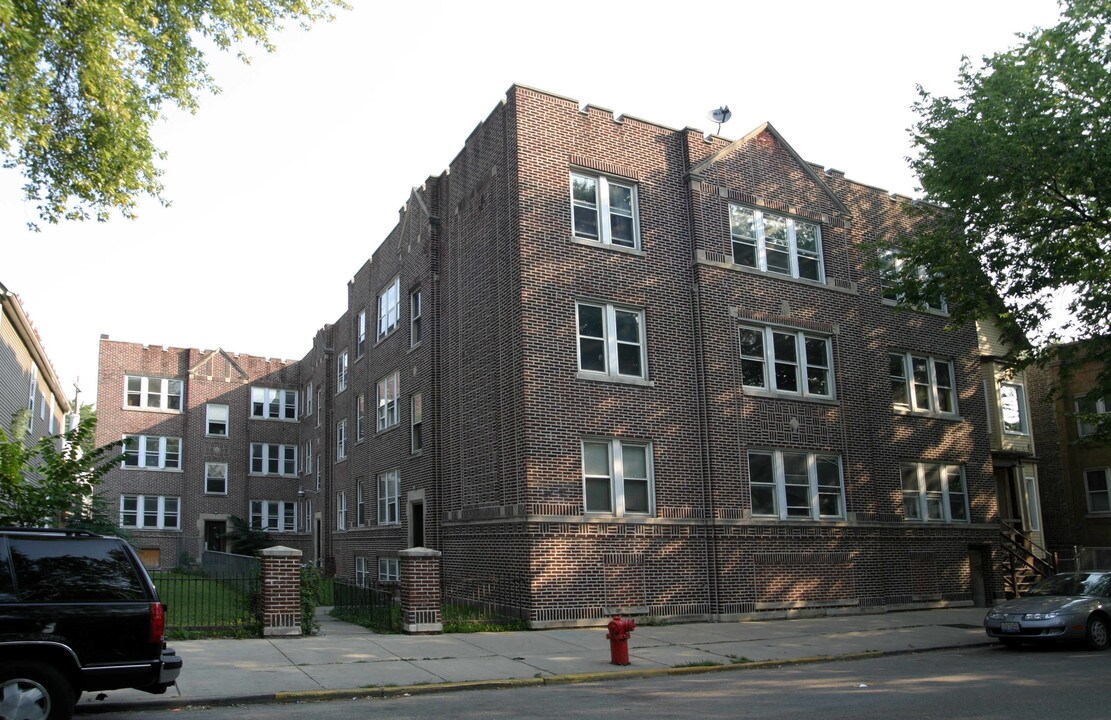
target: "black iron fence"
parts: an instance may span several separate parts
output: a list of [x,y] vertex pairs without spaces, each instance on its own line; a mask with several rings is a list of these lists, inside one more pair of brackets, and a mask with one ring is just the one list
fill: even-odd
[[396,602],[392,591],[371,587],[360,586],[339,580],[332,582],[333,606],[333,615],[339,619],[360,624],[379,632],[401,632],[401,620],[400,605]]
[[173,639],[198,634],[258,635],[261,627],[260,610],[261,600],[260,589],[261,562],[258,558],[221,553],[204,552],[201,572],[177,571],[152,573],[151,577],[167,610],[167,635]]

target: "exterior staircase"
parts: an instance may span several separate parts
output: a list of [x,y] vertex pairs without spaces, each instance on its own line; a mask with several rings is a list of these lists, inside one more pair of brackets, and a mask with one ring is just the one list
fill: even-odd
[[1027,535],[1009,523],[1002,522],[1000,534],[1004,576],[1004,590],[1007,598],[1022,597],[1030,587],[1037,582],[1056,573],[1056,558],[1048,551],[1036,543]]

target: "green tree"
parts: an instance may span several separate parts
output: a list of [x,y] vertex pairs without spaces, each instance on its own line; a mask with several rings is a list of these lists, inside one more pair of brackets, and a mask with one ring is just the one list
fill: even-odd
[[[954,97],[936,96],[919,87],[920,97],[914,108],[919,117],[911,132],[917,153],[910,161],[920,180],[927,202],[912,210],[921,221],[915,235],[892,240],[905,260],[895,285],[909,303],[943,295],[955,323],[989,318],[1004,330],[1013,350],[1011,360],[1020,365],[1066,357],[1079,346],[1059,343],[1062,338],[1082,341],[1083,352],[1106,363],[1096,394],[1111,398],[1111,108],[1111,4],[1106,0],[1063,0],[1058,25],[1021,35],[1015,48],[986,57],[978,69],[965,57],[959,72],[959,93]],[[1066,301],[1068,316],[1064,325],[1055,325],[1054,304]]]
[[115,524],[108,519],[104,504],[94,503],[93,491],[105,474],[118,464],[123,456],[119,451],[122,441],[113,442],[86,453],[79,448],[95,435],[95,419],[81,421],[77,427],[61,435],[45,437],[30,445],[24,443],[28,417],[25,409],[14,414],[9,434],[0,427],[0,525],[31,526],[69,526],[115,530]]
[[41,220],[54,224],[63,219],[107,219],[113,210],[132,218],[138,196],[151,195],[165,204],[157,161],[165,156],[151,140],[150,129],[168,102],[194,113],[200,91],[219,91],[208,71],[202,44],[224,50],[250,42],[273,51],[270,36],[291,19],[306,28],[314,21],[331,18],[333,7],[347,7],[339,0],[0,0],[0,152],[5,166],[19,168],[25,177],[24,195],[37,206]]

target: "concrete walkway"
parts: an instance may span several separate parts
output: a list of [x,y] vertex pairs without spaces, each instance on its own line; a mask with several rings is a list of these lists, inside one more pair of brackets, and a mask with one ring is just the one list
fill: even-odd
[[712,671],[982,645],[989,643],[982,626],[984,608],[960,608],[786,620],[646,626],[638,626],[629,641],[630,667],[611,665],[605,628],[571,629],[424,636],[382,635],[329,617],[326,608],[318,613],[321,634],[305,637],[235,640],[190,640],[170,643],[185,662],[177,687],[158,697],[130,689],[86,694],[78,704],[78,712],[102,712],[144,708],[303,700],[452,690],[466,688],[582,681],[621,677]]

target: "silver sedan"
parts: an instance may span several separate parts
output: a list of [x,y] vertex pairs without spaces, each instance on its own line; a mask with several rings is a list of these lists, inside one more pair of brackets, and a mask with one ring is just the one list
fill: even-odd
[[987,614],[984,621],[986,634],[1011,648],[1026,642],[1041,642],[1061,640],[1083,640],[1091,649],[1104,650],[1111,646],[1111,571],[1090,571],[1057,574],[1035,585],[1022,597],[1007,601],[993,608]]

